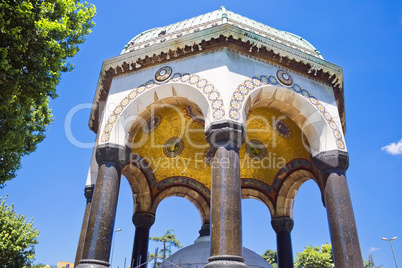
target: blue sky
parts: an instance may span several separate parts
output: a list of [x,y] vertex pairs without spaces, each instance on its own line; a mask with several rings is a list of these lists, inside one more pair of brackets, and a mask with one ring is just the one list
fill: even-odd
[[[347,174],[359,235],[361,248],[365,259],[372,250],[377,265],[382,264],[386,267],[395,267],[389,243],[380,238],[400,236],[393,244],[397,258],[402,264],[402,200],[402,174],[399,168],[402,164],[401,143],[398,154],[391,154],[381,148],[395,142],[394,152],[398,152],[398,143],[402,138],[402,83],[397,81],[402,77],[402,1],[380,1],[317,1],[309,0],[259,1],[121,1],[93,1],[97,8],[96,26],[72,61],[76,66],[73,72],[63,75],[57,90],[59,97],[50,103],[56,120],[48,127],[47,138],[39,146],[36,152],[23,158],[22,167],[16,178],[0,191],[0,197],[9,194],[8,203],[14,203],[17,212],[34,218],[35,225],[41,231],[36,251],[36,262],[55,264],[59,261],[74,261],[85,205],[83,191],[92,152],[92,148],[80,148],[71,143],[66,135],[65,123],[68,112],[75,107],[89,107],[93,100],[102,61],[118,55],[126,43],[137,34],[151,28],[166,25],[215,10],[223,5],[229,10],[281,30],[287,31],[304,37],[320,51],[326,60],[343,67],[347,126],[346,141],[350,157],[350,167]],[[325,209],[322,205],[318,187],[311,181],[307,181],[296,196],[294,212],[295,227],[292,233],[294,254],[310,244],[320,245],[330,240]],[[200,218],[196,209],[189,201],[181,198],[169,198],[162,202],[157,212],[157,219],[151,230],[151,236],[161,236],[167,229],[173,229],[183,245],[189,245],[197,238],[200,225]],[[267,249],[276,249],[275,235],[271,228],[268,210],[262,203],[254,200],[243,200],[243,245],[261,254]],[[128,263],[131,257],[134,229],[131,219],[133,208],[132,198],[126,179],[122,178],[115,228],[123,228],[116,236],[113,261],[113,267],[123,267],[125,257]],[[71,130],[76,141],[91,143],[96,137],[87,126],[90,109],[81,109],[71,118]],[[149,250],[153,252],[156,244],[152,242]]]

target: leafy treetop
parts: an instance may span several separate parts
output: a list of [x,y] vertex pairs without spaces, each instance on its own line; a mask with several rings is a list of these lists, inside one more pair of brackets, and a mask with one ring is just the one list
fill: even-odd
[[274,251],[269,249],[261,256],[274,268],[278,268],[277,255],[277,251]]
[[334,267],[334,264],[331,244],[327,243],[323,245],[322,244],[321,248],[317,246],[313,247],[312,245],[305,247],[304,251],[300,252],[295,255],[297,255],[295,264],[295,268],[330,268]]
[[173,233],[175,231],[172,229],[168,229],[163,236],[159,237],[150,237],[150,239],[156,241],[161,242],[163,243],[163,247],[159,252],[159,254],[163,256],[163,259],[166,259],[166,257],[169,257],[172,253],[171,247],[173,246],[179,248],[183,247],[182,246],[179,241]]
[[[335,267],[334,264],[332,246],[329,242],[321,246],[321,248],[316,246],[314,248],[312,245],[308,246],[301,252],[297,253],[296,261],[294,265],[295,268],[326,268]],[[275,268],[277,267],[277,251],[268,250],[261,256]],[[378,266],[375,265],[372,252],[370,253],[367,261],[364,259],[364,268],[379,268],[383,267],[382,265]]]
[[34,258],[35,253],[34,246],[38,243],[37,239],[39,235],[39,231],[34,228],[32,218],[28,223],[26,220],[24,215],[17,214],[14,210],[14,205],[8,206],[6,204],[6,198],[2,201],[0,197],[0,268],[13,268],[30,267]]
[[75,67],[67,62],[67,58],[73,57],[79,50],[78,45],[84,42],[86,35],[90,33],[94,24],[92,20],[95,14],[95,8],[92,4],[82,3],[77,0],[21,0],[17,1],[0,1],[0,8],[0,138],[0,188],[4,187],[5,182],[15,177],[15,173],[20,167],[21,156],[34,152],[37,144],[45,138],[46,126],[53,120],[48,100],[56,97],[56,86],[59,82],[61,73],[70,71]]

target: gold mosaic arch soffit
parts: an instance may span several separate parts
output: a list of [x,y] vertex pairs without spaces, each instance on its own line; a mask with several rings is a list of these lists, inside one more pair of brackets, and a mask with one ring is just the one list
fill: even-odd
[[[223,101],[220,93],[216,87],[212,83],[196,74],[182,73],[176,73],[172,75],[172,78],[166,83],[182,83],[190,85],[196,88],[205,96],[209,103],[212,113],[212,118],[215,120],[219,120],[225,118],[225,110]],[[106,124],[103,130],[101,137],[101,142],[108,142],[115,123],[118,119],[127,106],[134,100],[144,92],[155,87],[159,85],[156,81],[152,79],[131,90],[120,102],[109,116]]]
[[342,129],[346,129],[344,106],[343,75],[342,68],[324,60],[312,57],[312,59],[300,56],[291,57],[290,55],[281,53],[274,47],[269,46],[245,35],[237,38],[230,34],[226,36],[221,33],[216,36],[202,36],[199,40],[191,39],[191,45],[184,42],[178,47],[176,42],[174,47],[170,45],[166,44],[166,48],[159,53],[145,49],[135,52],[127,53],[104,61],[99,79],[89,122],[90,129],[97,133],[99,125],[99,117],[102,111],[101,103],[106,101],[113,78],[117,76],[137,71],[146,68],[162,64],[171,61],[219,49],[226,48],[245,55],[260,59],[278,66],[284,66],[287,68],[300,73],[312,79],[316,79],[332,86],[336,98],[342,124]]
[[343,136],[331,115],[326,109],[322,103],[307,90],[294,83],[292,77],[282,70],[278,70],[276,77],[272,75],[265,75],[255,76],[244,81],[236,88],[232,96],[229,107],[229,118],[236,121],[240,121],[243,104],[248,95],[254,90],[262,86],[269,85],[277,85],[292,91],[300,95],[309,102],[317,109],[331,129],[333,135],[338,149],[345,150],[346,147]]

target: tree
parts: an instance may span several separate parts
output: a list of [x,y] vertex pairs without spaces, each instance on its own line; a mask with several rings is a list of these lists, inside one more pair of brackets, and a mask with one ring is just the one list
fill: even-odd
[[24,215],[17,214],[14,210],[14,205],[9,206],[5,205],[6,197],[2,202],[0,197],[0,268],[17,268],[30,266],[33,262],[35,253],[34,246],[38,243],[37,239],[39,235],[39,231],[34,228],[32,218],[28,223],[26,220]]
[[375,264],[373,258],[373,253],[370,253],[367,262],[365,259],[364,262],[364,268],[379,268],[383,267],[383,265],[377,266]]
[[163,257],[161,255],[157,254],[155,258],[155,253],[152,253],[148,255],[148,260],[150,261],[154,259],[155,259],[154,261],[154,265],[151,267],[158,267],[163,263],[160,261],[158,261],[158,259],[162,259]]
[[321,248],[317,247],[313,247],[312,245],[305,247],[304,251],[300,252],[296,254],[296,258],[295,267],[298,268],[330,268],[335,267],[334,264],[331,244],[327,243],[323,245],[322,244]]
[[47,265],[40,263],[35,265],[29,266],[32,268],[53,268],[49,265]]
[[75,67],[67,62],[67,58],[73,57],[79,50],[78,45],[84,42],[86,35],[90,33],[94,24],[92,20],[95,14],[95,6],[85,3],[81,3],[77,0],[8,0],[0,2],[0,131],[0,188],[4,187],[5,182],[15,177],[15,173],[20,167],[21,157],[35,151],[37,144],[45,138],[46,126],[53,120],[48,100],[57,97],[56,86],[60,80],[61,73],[70,71]]
[[163,236],[159,237],[150,237],[150,239],[156,241],[161,242],[163,243],[163,247],[159,252],[163,259],[166,259],[166,255],[168,258],[171,254],[172,253],[171,248],[173,246],[179,248],[183,247],[173,233],[174,230],[172,229],[168,229]]
[[273,268],[277,268],[278,267],[277,258],[277,251],[275,251],[268,249],[262,256]]

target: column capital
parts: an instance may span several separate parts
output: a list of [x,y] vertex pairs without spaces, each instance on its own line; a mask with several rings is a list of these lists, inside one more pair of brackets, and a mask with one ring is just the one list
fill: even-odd
[[288,217],[278,217],[280,218],[275,218],[271,220],[271,224],[273,228],[276,233],[281,232],[286,232],[290,233],[292,230],[294,226],[294,220]]
[[322,152],[313,157],[312,160],[318,172],[323,173],[327,173],[327,172],[332,170],[337,171],[341,171],[345,172],[348,168],[349,164],[349,160],[348,153],[344,151],[336,150],[330,150],[332,151],[328,151]]
[[232,148],[238,150],[245,141],[246,135],[246,130],[243,124],[228,120],[217,122],[211,124],[205,132],[207,142],[215,149],[221,147]]
[[93,184],[91,185],[86,185],[84,191],[84,195],[86,199],[87,204],[88,203],[91,202],[94,190],[94,186],[96,185]]
[[132,219],[135,226],[136,227],[144,227],[149,229],[154,223],[155,221],[155,217],[153,214],[147,213],[135,213]]
[[122,168],[128,163],[130,155],[130,150],[128,147],[114,144],[106,143],[107,144],[102,144],[97,146],[96,151],[96,160],[99,166],[104,163],[114,163],[118,165]]
[[200,236],[198,237],[209,236],[210,236],[210,224],[208,223],[204,223],[199,231]]

